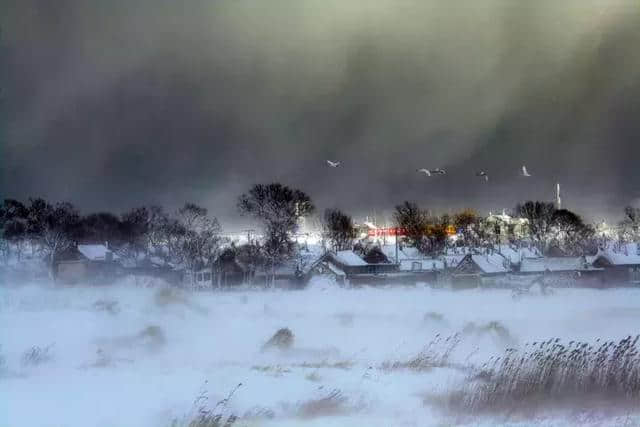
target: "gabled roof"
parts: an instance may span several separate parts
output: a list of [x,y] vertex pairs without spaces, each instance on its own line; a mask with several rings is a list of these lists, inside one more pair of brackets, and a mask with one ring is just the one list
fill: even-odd
[[443,261],[446,263],[447,268],[456,268],[465,257],[467,255],[463,255],[459,254],[460,255],[446,255],[442,256]]
[[640,243],[626,243],[621,245],[613,244],[604,249],[600,249],[596,256],[596,260],[599,258],[604,258],[609,264],[618,266],[631,265],[640,265]]
[[[509,262],[506,258],[496,252],[489,254],[468,254],[462,259],[456,268],[456,271],[460,273],[469,273],[473,270],[476,270],[482,273],[491,275],[508,273],[510,271]],[[471,267],[475,265],[475,268]]]
[[336,261],[346,266],[362,266],[369,265],[365,261],[352,250],[346,250],[344,251],[339,251],[333,255]]
[[107,258],[107,254],[111,254],[114,260],[117,256],[104,245],[100,244],[90,244],[88,245],[77,245],[78,251],[87,259],[91,261],[105,261]]
[[585,257],[545,257],[543,258],[524,258],[520,265],[520,272],[533,273],[531,272],[541,273],[546,271],[555,272],[562,272],[581,271],[594,270],[593,266],[587,261]]
[[474,263],[485,273],[491,274],[498,273],[506,273],[510,270],[508,266],[508,260],[504,257],[496,252],[492,254],[476,255],[470,255]]
[[505,258],[509,259],[512,264],[519,264],[523,258],[538,258],[542,255],[534,248],[523,247],[521,248],[506,244],[502,244],[498,246],[500,252]]

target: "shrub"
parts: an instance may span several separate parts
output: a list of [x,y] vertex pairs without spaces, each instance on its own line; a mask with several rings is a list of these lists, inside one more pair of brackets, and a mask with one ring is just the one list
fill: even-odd
[[213,409],[208,409],[207,405],[208,401],[208,395],[207,390],[203,388],[198,396],[194,401],[195,414],[191,416],[181,419],[175,419],[171,422],[170,427],[231,427],[238,421],[238,417],[234,415],[224,415],[227,405],[235,393],[242,385],[241,382],[223,399],[217,403]]
[[113,315],[117,314],[120,310],[119,306],[118,301],[114,300],[104,300],[100,299],[94,303],[93,308],[97,311],[105,311]]
[[302,418],[311,418],[344,414],[348,412],[347,403],[348,399],[342,394],[340,390],[334,389],[326,395],[320,398],[309,400],[300,404],[297,411],[297,415]]
[[565,345],[558,338],[526,345],[524,353],[509,348],[503,356],[493,359],[471,378],[462,389],[450,395],[446,402],[449,408],[457,412],[476,413],[500,411],[533,411],[542,406],[582,403],[588,402],[591,408],[600,404],[610,408],[621,406],[635,407],[640,397],[640,358],[638,350],[638,335],[634,339],[630,336],[617,342],[611,341],[600,344],[598,339],[594,345],[572,341]]
[[23,354],[21,359],[23,366],[34,366],[42,364],[48,362],[53,359],[53,354],[52,349],[54,344],[53,343],[45,347],[34,346],[26,350]]
[[451,354],[460,342],[460,336],[457,334],[444,338],[439,333],[421,352],[407,360],[390,362],[390,361],[383,362],[380,369],[387,370],[391,370],[406,369],[414,371],[427,371],[433,368],[446,367],[451,367],[450,358]]
[[294,340],[294,335],[290,329],[286,328],[280,328],[263,346],[263,351],[272,348],[277,348],[281,350],[285,350],[291,348],[293,344]]

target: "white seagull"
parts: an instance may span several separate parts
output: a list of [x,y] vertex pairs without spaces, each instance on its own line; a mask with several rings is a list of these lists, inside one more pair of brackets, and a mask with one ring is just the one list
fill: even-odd
[[431,172],[427,169],[426,168],[422,168],[420,169],[416,169],[416,172],[423,173],[427,176],[431,176]]
[[436,169],[429,171],[433,174],[439,174],[443,175],[447,173],[446,172],[444,169],[436,168]]
[[340,164],[340,162],[339,161],[335,161],[327,160],[327,163],[329,166],[334,168],[339,166]]
[[524,164],[522,167],[522,171],[521,175],[525,177],[531,177],[531,176],[527,170],[526,166]]
[[476,176],[480,177],[484,177],[485,181],[487,181],[488,183],[489,179],[488,174],[484,171],[480,171],[476,173]]

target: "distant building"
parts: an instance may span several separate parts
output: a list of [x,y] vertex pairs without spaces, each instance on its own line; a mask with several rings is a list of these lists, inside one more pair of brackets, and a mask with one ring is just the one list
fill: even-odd
[[493,237],[493,243],[501,243],[503,244],[513,240],[521,240],[528,236],[528,220],[524,218],[513,218],[504,212],[501,214],[492,214],[491,212],[484,222],[485,232]]
[[599,250],[593,262],[594,267],[604,268],[606,280],[615,283],[627,283],[640,284],[640,243],[623,243],[621,244],[611,244],[606,247]]
[[325,255],[324,261],[332,269],[341,274],[352,283],[367,283],[384,279],[390,274],[399,272],[398,264],[392,263],[381,250],[369,252],[364,258],[359,254],[352,250],[345,251],[330,252]]
[[482,254],[466,254],[453,271],[451,278],[454,287],[473,287],[483,285],[490,285],[495,284],[498,277],[504,276],[511,271],[510,261],[508,259],[497,252],[493,251]]
[[117,255],[107,247],[107,244],[91,244],[87,245],[78,245],[70,248],[58,256],[55,262],[56,272],[56,280],[61,283],[69,284],[90,283],[94,284],[99,283],[106,283],[116,278],[122,271]]

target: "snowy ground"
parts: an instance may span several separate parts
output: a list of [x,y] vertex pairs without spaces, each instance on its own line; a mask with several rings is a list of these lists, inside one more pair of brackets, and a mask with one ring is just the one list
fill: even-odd
[[[0,354],[4,359],[0,381],[0,426],[68,427],[110,426],[164,427],[194,411],[194,400],[205,390],[210,408],[240,384],[223,412],[244,417],[235,425],[266,426],[421,426],[458,424],[470,421],[441,411],[438,407],[425,403],[425,395],[446,394],[466,377],[457,367],[435,368],[418,372],[406,369],[383,369],[391,363],[407,361],[426,347],[438,333],[444,338],[460,332],[460,344],[452,351],[452,366],[478,364],[508,347],[554,337],[569,340],[617,339],[640,332],[640,289],[589,290],[562,289],[549,296],[532,295],[514,299],[508,290],[447,291],[426,288],[344,289],[318,282],[305,291],[253,291],[187,294],[168,293],[153,289],[124,287],[51,289],[35,286],[0,288]],[[621,419],[588,416],[544,418],[546,424],[616,425]],[[289,327],[296,336],[291,349],[262,350],[263,344],[279,329]],[[472,425],[506,424],[504,417],[471,421]],[[23,353],[34,346],[49,347],[27,360]],[[485,327],[495,321],[502,332]],[[436,347],[445,350],[448,344],[442,339]]]

